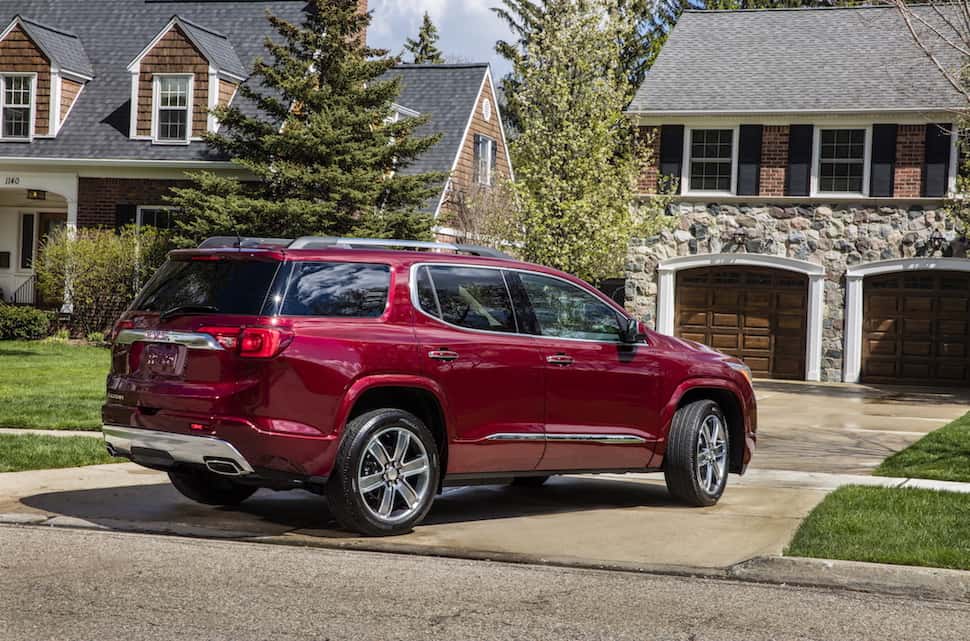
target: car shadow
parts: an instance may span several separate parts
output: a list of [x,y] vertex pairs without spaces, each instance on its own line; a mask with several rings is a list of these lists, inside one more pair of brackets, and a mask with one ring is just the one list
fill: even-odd
[[[285,492],[261,491],[236,508],[223,508],[200,505],[182,497],[169,484],[161,484],[45,493],[22,498],[21,503],[53,517],[68,517],[109,530],[149,532],[216,538],[243,538],[277,536],[297,530],[318,538],[352,538],[353,534],[339,530],[322,497],[301,491]],[[538,489],[500,485],[447,488],[437,498],[423,525],[432,525],[505,519],[597,510],[648,507],[680,508],[661,484],[601,478],[556,477]]]

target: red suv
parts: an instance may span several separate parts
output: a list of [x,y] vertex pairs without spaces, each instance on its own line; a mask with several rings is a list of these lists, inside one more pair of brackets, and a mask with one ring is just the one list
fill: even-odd
[[756,406],[748,369],[742,362],[700,345],[649,331],[596,289],[569,275],[481,248],[443,244],[316,238],[295,240],[216,238],[193,250],[176,250],[117,324],[103,418],[108,451],[147,467],[167,471],[174,486],[187,497],[206,504],[237,505],[259,489],[303,489],[326,495],[331,512],[342,526],[370,536],[405,533],[426,515],[442,486],[508,482],[531,488],[558,474],[664,471],[670,493],[690,505],[709,506],[721,497],[729,472],[743,473],[756,445]]

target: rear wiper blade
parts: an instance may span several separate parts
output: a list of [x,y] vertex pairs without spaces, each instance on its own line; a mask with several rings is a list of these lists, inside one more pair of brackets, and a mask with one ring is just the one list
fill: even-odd
[[209,305],[180,305],[167,310],[160,314],[159,318],[162,322],[177,316],[200,313],[216,313],[220,311],[217,307]]

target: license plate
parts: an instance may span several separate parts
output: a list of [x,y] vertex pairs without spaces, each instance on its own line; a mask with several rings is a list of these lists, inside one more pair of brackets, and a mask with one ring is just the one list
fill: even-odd
[[180,376],[184,367],[185,353],[183,346],[172,344],[150,343],[145,348],[142,358],[142,367],[145,372],[161,376]]

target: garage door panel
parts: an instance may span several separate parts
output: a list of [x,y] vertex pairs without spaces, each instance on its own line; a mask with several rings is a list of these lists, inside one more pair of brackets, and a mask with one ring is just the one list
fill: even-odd
[[706,344],[707,342],[707,335],[703,333],[696,333],[684,332],[680,333],[680,337],[686,340],[688,340]]
[[806,277],[779,270],[760,268],[725,269],[713,267],[681,272],[678,276],[676,322],[677,335],[699,341],[744,360],[756,376],[800,379],[805,375],[805,337],[808,282]]
[[970,274],[927,271],[866,278],[863,284],[863,350],[862,381],[925,384],[970,385]]

